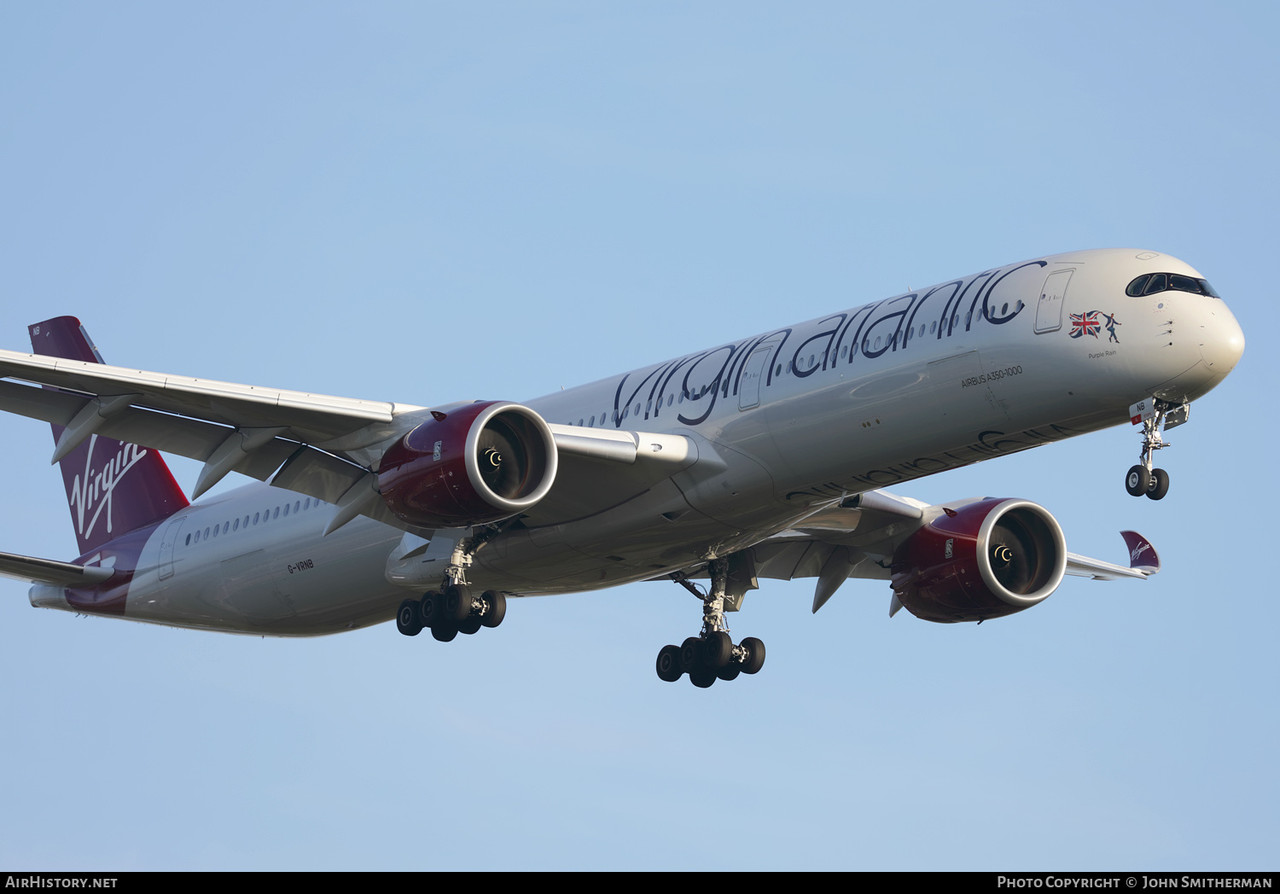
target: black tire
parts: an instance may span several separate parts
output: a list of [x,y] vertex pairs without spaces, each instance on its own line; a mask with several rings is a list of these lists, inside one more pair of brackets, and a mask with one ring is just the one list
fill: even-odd
[[397,628],[402,635],[409,636],[416,636],[422,631],[423,626],[418,601],[409,599],[403,601],[400,606],[396,618]]
[[1126,491],[1132,496],[1144,496],[1150,487],[1151,475],[1143,465],[1134,465],[1127,471],[1125,482]]
[[730,635],[723,631],[716,631],[703,640],[703,658],[707,666],[714,670],[718,670],[729,664],[733,656],[733,645]]
[[443,605],[441,595],[435,591],[429,591],[422,598],[419,604],[420,608],[420,616],[424,627],[431,627],[441,618]]
[[746,652],[746,656],[741,666],[742,673],[753,674],[758,673],[763,666],[765,659],[765,648],[762,641],[754,637],[747,637],[739,644]]
[[1161,468],[1152,469],[1148,490],[1146,492],[1146,496],[1153,500],[1160,500],[1164,498],[1168,492],[1170,484],[1170,478],[1167,472]]
[[440,622],[431,627],[432,636],[438,641],[443,642],[450,642],[458,636],[459,629],[456,625],[445,622]]
[[680,665],[683,672],[691,673],[696,669],[704,666],[703,657],[702,640],[696,636],[685,639],[680,649]]
[[696,687],[701,688],[708,688],[713,685],[717,678],[715,671],[705,666],[699,666],[689,673],[690,682]]
[[716,671],[717,678],[721,680],[728,681],[735,679],[742,673],[743,667],[740,663],[734,662],[730,662]]
[[507,602],[504,592],[490,590],[484,592],[482,598],[486,605],[486,609],[482,619],[483,626],[490,628],[495,628],[499,626],[505,617]]
[[472,615],[457,625],[459,632],[466,635],[473,635],[481,629],[482,623],[481,617],[477,615]]
[[457,623],[461,623],[472,613],[472,601],[470,593],[465,587],[450,585],[444,589],[445,618]]
[[680,655],[681,649],[674,645],[665,645],[658,654],[656,664],[657,677],[666,682],[677,682],[684,672],[681,667]]

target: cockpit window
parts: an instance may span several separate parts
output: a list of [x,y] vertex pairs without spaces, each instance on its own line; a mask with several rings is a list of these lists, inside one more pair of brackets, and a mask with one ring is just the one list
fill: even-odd
[[1216,298],[1220,297],[1206,280],[1171,273],[1152,273],[1140,275],[1130,282],[1126,289],[1126,294],[1132,297],[1146,296],[1170,290],[1182,291],[1205,295]]

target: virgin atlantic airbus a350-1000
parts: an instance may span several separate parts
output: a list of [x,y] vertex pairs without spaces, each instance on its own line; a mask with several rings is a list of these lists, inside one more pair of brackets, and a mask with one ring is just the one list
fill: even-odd
[[[1154,548],[1141,535],[1123,531],[1130,559],[1124,566],[1068,553],[1061,527],[1047,510],[1022,498],[989,498],[931,505],[885,493],[879,488],[1119,424],[1141,425],[1144,444],[1124,483],[1132,495],[1160,500],[1171,481],[1152,461],[1165,430],[1188,420],[1189,405],[1223,380],[1241,357],[1245,339],[1229,308],[1196,270],[1169,255],[1137,250],[1096,250],[1050,256],[1001,267],[738,340],[522,403],[484,399],[427,407],[278,390],[106,366],[77,319],[60,316],[29,327],[34,354],[0,351],[0,408],[51,423],[80,552],[71,562],[0,553],[0,573],[30,580],[32,605],[185,627],[280,636],[328,634],[394,619],[401,634],[446,641],[501,624],[510,596],[551,595],[654,579],[682,586],[701,600],[701,631],[657,653],[657,676],[704,686],[761,670],[766,650],[755,636],[734,643],[725,620],[761,578],[815,578],[814,612],[850,577],[888,581],[891,607],[936,622],[980,621],[1024,610],[1049,596],[1067,573],[1095,578],[1146,577],[1160,568]],[[232,471],[258,480],[190,504],[157,451],[187,456],[204,463],[193,490],[197,498]]]

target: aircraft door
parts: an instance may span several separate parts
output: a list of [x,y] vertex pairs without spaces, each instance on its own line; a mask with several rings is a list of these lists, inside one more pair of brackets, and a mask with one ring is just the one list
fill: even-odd
[[1038,300],[1034,332],[1038,334],[1056,331],[1062,327],[1062,309],[1069,282],[1073,271],[1069,269],[1052,272],[1047,277]]
[[739,387],[739,410],[746,410],[759,406],[761,389],[774,353],[778,349],[781,339],[771,338],[756,346],[744,364]]
[[159,568],[159,580],[165,580],[172,576],[174,572],[173,556],[176,542],[185,519],[178,518],[171,521],[165,526],[160,543]]

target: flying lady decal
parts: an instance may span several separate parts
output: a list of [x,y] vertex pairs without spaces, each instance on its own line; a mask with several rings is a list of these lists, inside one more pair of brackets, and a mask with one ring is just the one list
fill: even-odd
[[1120,343],[1115,329],[1121,325],[1116,319],[1114,314],[1109,314],[1096,310],[1092,310],[1077,314],[1070,314],[1071,321],[1070,338],[1077,339],[1087,335],[1098,339],[1101,330],[1105,328],[1109,335],[1108,342]]

